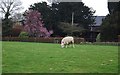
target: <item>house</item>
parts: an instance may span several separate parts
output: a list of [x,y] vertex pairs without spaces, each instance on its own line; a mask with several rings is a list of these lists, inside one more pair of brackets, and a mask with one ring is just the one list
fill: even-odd
[[104,16],[95,16],[95,20],[94,24],[90,25],[89,26],[90,33],[89,31],[89,37],[88,41],[93,42],[97,41],[96,40],[97,35],[100,33],[100,27],[102,23],[102,20],[106,17]]

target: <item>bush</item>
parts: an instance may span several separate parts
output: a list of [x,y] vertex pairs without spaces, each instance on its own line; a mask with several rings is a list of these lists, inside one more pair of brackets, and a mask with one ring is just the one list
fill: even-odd
[[19,36],[19,37],[24,38],[28,38],[29,37],[27,32],[21,32]]
[[96,42],[100,42],[101,41],[100,38],[100,33],[99,33],[96,38]]

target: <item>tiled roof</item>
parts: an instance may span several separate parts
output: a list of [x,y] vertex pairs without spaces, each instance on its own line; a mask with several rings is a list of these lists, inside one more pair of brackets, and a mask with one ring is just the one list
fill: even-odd
[[96,16],[95,21],[94,27],[95,26],[100,26],[102,23],[102,19],[106,18],[104,17],[106,16]]

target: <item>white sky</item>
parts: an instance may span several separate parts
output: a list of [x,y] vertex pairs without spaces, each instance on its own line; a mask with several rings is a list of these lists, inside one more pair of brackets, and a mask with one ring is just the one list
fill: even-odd
[[[83,3],[85,3],[85,5],[89,7],[94,9],[95,11],[96,9],[96,14],[95,12],[94,16],[106,16],[109,12],[108,13],[107,2],[109,0],[82,0]],[[38,3],[36,2],[46,1],[48,4],[48,1],[46,0],[21,0],[22,4],[22,6],[25,8],[21,10],[23,12],[29,8],[31,4]]]
[[[95,11],[96,9],[96,13],[93,15],[98,16],[106,16],[109,12],[108,13],[107,2],[109,0],[82,0],[83,3],[85,3],[85,5],[94,9]],[[48,1],[46,0],[21,0],[21,1],[23,4],[24,10],[23,11],[27,9],[28,9],[28,7],[32,4],[37,3],[35,2]]]
[[24,10],[23,11],[29,8],[30,6],[31,5],[35,3],[36,3],[44,1],[48,3],[48,1],[46,0],[20,0],[22,3],[23,8],[24,6]]
[[107,4],[108,0],[82,0],[83,2],[83,4],[84,2],[86,6],[87,4],[87,6],[92,8],[97,11],[96,12],[94,15],[105,16],[109,13],[108,9],[108,5]]

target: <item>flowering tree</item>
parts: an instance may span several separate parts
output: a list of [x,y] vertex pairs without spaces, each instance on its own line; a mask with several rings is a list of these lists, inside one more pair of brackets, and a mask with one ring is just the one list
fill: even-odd
[[43,22],[41,18],[41,13],[37,12],[39,11],[34,10],[30,10],[26,12],[25,13],[25,20],[26,18],[25,23],[24,30],[29,33],[30,36],[41,37],[48,37],[54,32],[52,30],[48,31],[46,28],[46,26],[45,28]]

